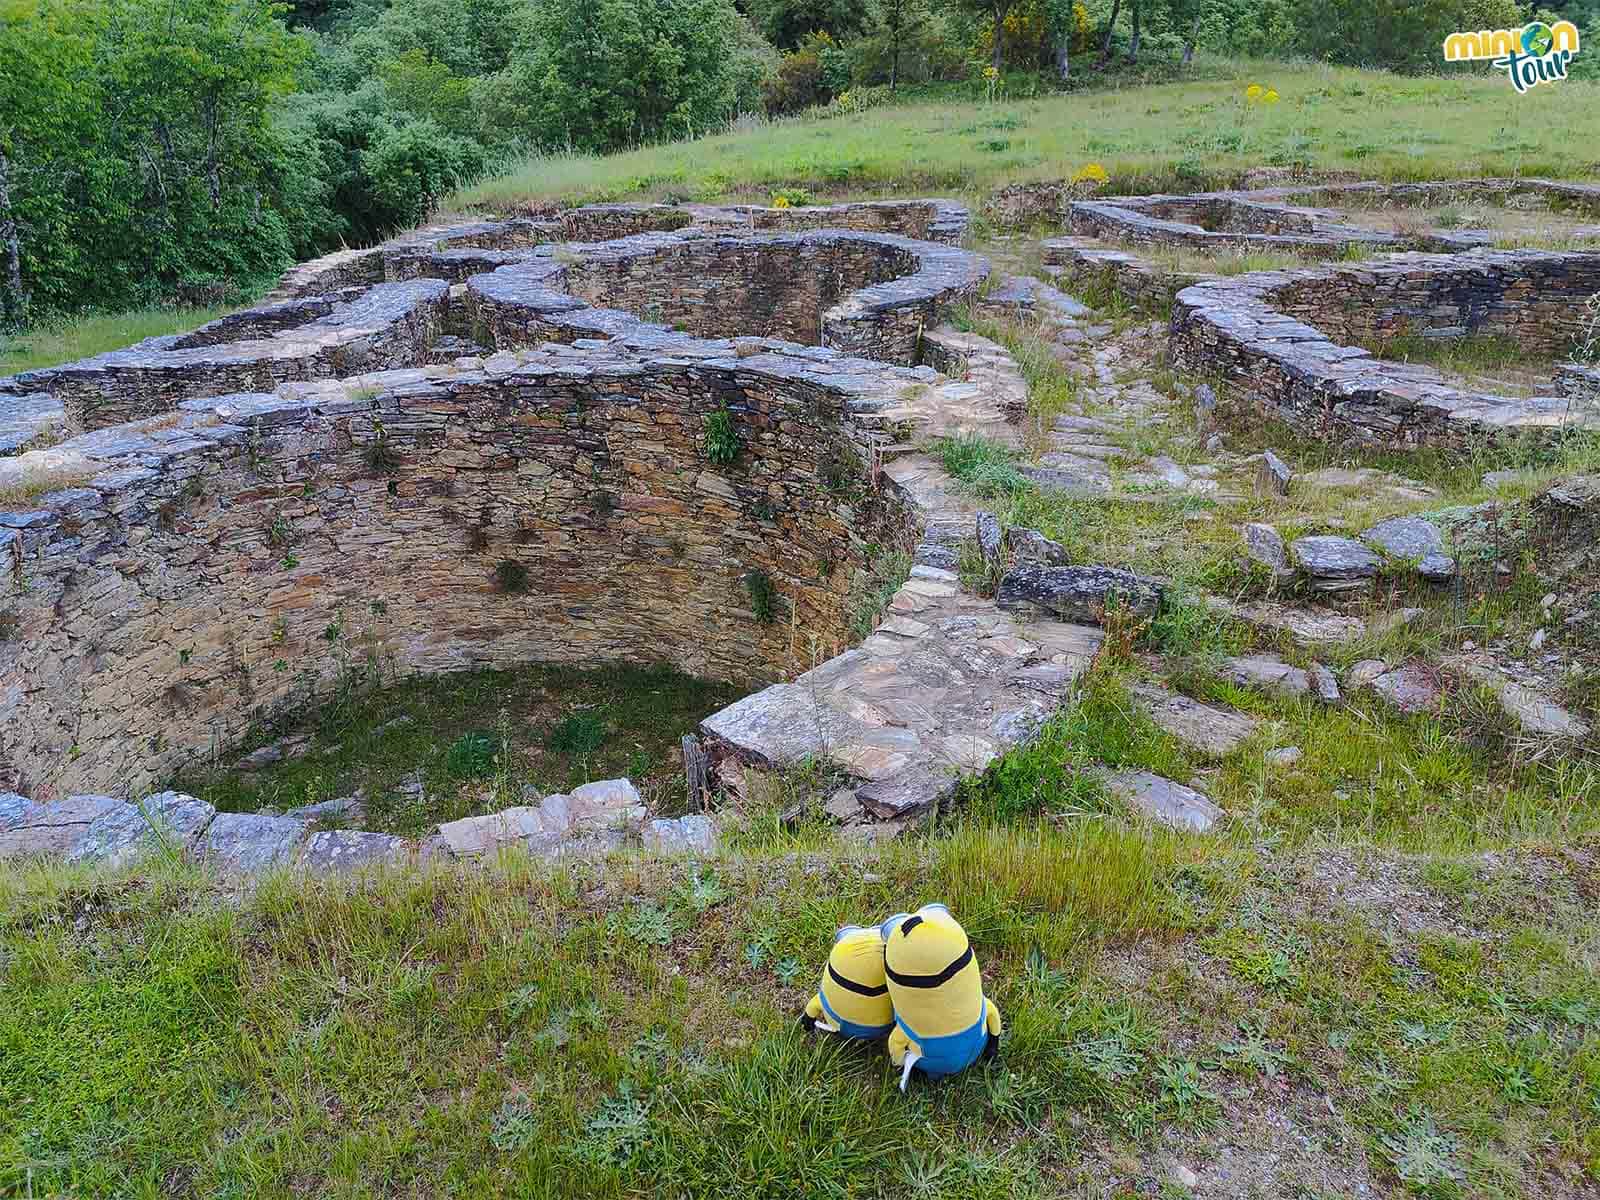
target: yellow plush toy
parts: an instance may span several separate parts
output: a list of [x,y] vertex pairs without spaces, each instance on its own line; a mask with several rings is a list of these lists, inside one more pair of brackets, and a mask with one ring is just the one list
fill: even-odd
[[804,1016],[813,1029],[859,1039],[871,1040],[883,1037],[894,1028],[894,1017],[886,985],[883,939],[880,927],[845,926],[838,931],[817,993],[808,1004]]
[[928,904],[913,914],[897,914],[881,925],[887,982],[896,1027],[889,1037],[888,1050],[894,1065],[902,1067],[901,1090],[905,1090],[913,1067],[933,1079],[952,1074],[997,1051],[1003,1027],[999,1010],[983,993],[980,969],[965,931],[943,904]]

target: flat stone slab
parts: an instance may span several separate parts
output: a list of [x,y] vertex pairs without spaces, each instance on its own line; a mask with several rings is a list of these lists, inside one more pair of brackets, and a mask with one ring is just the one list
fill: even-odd
[[39,803],[17,793],[0,792],[0,832],[14,829],[22,825],[33,812],[42,807]]
[[1136,810],[1158,823],[1199,833],[1207,832],[1222,815],[1222,810],[1199,791],[1147,771],[1125,771],[1110,776],[1105,783],[1107,793],[1123,800]]
[[385,834],[352,830],[326,830],[313,833],[306,843],[299,860],[300,867],[309,872],[323,874],[340,874],[371,866],[408,864],[411,858],[412,844],[407,839]]
[[1034,529],[1015,527],[1006,531],[1006,544],[1012,555],[1019,559],[1034,561],[1050,566],[1066,565],[1069,560],[1068,552],[1060,544]]
[[1377,575],[1381,560],[1357,540],[1331,535],[1317,535],[1298,539],[1291,544],[1290,552],[1293,565],[1308,577],[1313,588],[1325,592],[1345,592],[1365,589]]
[[1329,488],[1382,494],[1388,498],[1412,501],[1434,499],[1441,495],[1438,490],[1422,483],[1372,468],[1329,467],[1306,473],[1297,478],[1301,486]]
[[726,744],[742,757],[763,766],[778,767],[825,754],[830,748],[865,732],[865,725],[821,702],[812,690],[792,684],[779,684],[745,697],[701,722],[701,732]]
[[1231,752],[1255,732],[1257,722],[1246,714],[1209,705],[1155,686],[1143,684],[1132,689],[1134,696],[1155,724],[1196,751],[1212,757],[1221,757]]
[[1369,546],[1393,558],[1417,562],[1431,555],[1444,555],[1445,546],[1441,531],[1431,523],[1419,517],[1396,517],[1379,523],[1361,533],[1361,540]]
[[1307,672],[1272,656],[1261,655],[1230,658],[1225,663],[1220,673],[1222,677],[1237,686],[1254,688],[1292,697],[1305,696],[1311,689],[1311,682]]
[[645,848],[664,854],[710,854],[715,850],[717,837],[716,828],[710,817],[702,814],[689,814],[675,819],[658,819],[647,822],[640,834]]
[[189,795],[169,791],[147,797],[138,804],[124,802],[107,811],[90,824],[83,838],[63,856],[68,861],[103,862],[111,866],[125,865],[164,846],[175,856],[184,857],[217,814],[212,805]]
[[1577,740],[1587,737],[1592,730],[1589,723],[1534,689],[1509,679],[1486,663],[1457,659],[1454,664],[1468,677],[1493,691],[1502,708],[1517,724],[1524,733],[1540,738]]
[[216,816],[206,830],[199,850],[204,860],[230,873],[253,873],[289,864],[308,831],[307,823],[287,818],[244,813],[224,813]]
[[29,807],[7,804],[8,819],[15,822],[11,828],[0,830],[0,858],[43,856],[64,857],[70,855],[88,839],[90,827],[98,820],[121,809],[125,803],[118,798],[95,795],[80,795]]
[[1382,698],[1402,713],[1415,714],[1430,711],[1437,707],[1441,694],[1435,674],[1419,664],[1411,663],[1385,673],[1372,680],[1369,686]]
[[1001,580],[995,602],[1000,609],[1045,612],[1070,622],[1098,623],[1107,603],[1113,601],[1142,615],[1152,615],[1159,609],[1163,592],[1157,581],[1117,568],[1086,566],[1048,567],[1033,563],[1022,563],[1010,570]]

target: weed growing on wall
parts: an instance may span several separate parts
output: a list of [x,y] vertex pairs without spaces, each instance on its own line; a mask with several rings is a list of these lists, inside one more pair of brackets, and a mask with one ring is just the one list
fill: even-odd
[[777,592],[772,578],[765,571],[755,570],[746,575],[744,581],[750,597],[752,614],[760,624],[772,624],[776,619],[777,611]]
[[704,425],[706,458],[712,463],[723,466],[731,465],[737,458],[740,448],[740,441],[731,411],[725,404],[706,416]]
[[495,570],[496,584],[502,592],[509,594],[522,594],[528,592],[530,585],[530,577],[527,566],[515,560],[507,559],[499,561]]

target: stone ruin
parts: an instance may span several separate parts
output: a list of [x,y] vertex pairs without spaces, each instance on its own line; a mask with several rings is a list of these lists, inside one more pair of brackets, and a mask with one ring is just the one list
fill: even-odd
[[[1066,697],[1101,645],[1096,608],[1112,590],[1150,612],[1163,601],[1160,581],[1062,562],[1054,545],[975,510],[918,442],[938,433],[979,433],[1018,446],[1027,385],[1001,346],[940,324],[952,305],[978,303],[1070,327],[1090,314],[1039,280],[1013,277],[983,296],[989,264],[959,248],[966,213],[945,200],[792,208],[603,205],[432,228],[295,267],[265,304],[177,336],[0,382],[0,547],[8,556],[0,613],[0,852],[114,860],[146,845],[152,821],[169,827],[185,850],[237,871],[282,864],[323,871],[522,845],[540,852],[607,842],[614,819],[643,820],[632,786],[616,780],[447,826],[422,841],[315,827],[316,813],[218,814],[193,797],[143,794],[191,760],[225,751],[257,721],[322,696],[357,662],[423,673],[550,662],[649,661],[758,686],[700,727],[712,764],[767,769],[825,756],[853,777],[828,813],[875,836],[942,804],[959,781],[1028,739]],[[1172,356],[1179,366],[1228,380],[1295,424],[1384,444],[1457,443],[1482,432],[1566,427],[1575,405],[1478,397],[1344,343],[1403,326],[1444,337],[1489,330],[1537,347],[1566,338],[1576,299],[1600,289],[1600,255],[1476,251],[1394,257],[1211,280],[1180,290],[1172,307]],[[1291,239],[1323,260],[1394,243],[1254,195],[1094,202],[1080,220],[1120,236]],[[1107,786],[1168,823],[1204,829],[1219,813],[1200,792],[1134,771]],[[853,647],[851,594],[882,549],[903,550],[914,564],[876,631]],[[1063,418],[1070,449],[1041,457],[1038,482],[1100,495],[1096,420]],[[1373,576],[1366,543],[1324,547],[1303,539],[1277,556],[1331,588]],[[955,549],[974,538],[990,564],[1010,563],[993,601],[962,592]],[[645,842],[667,848],[703,845],[710,825],[696,816],[642,825]],[[1223,728],[1231,715],[1165,694],[1151,705],[1158,721]],[[736,462],[713,461],[706,419],[725,412],[737,438]],[[1385,553],[1409,553],[1410,526],[1362,535]],[[1585,394],[1591,375],[1562,370],[1557,394]],[[1046,242],[1047,262],[1072,262],[1072,242]]]
[[1600,405],[1581,403],[1574,386],[1582,371],[1560,372],[1545,396],[1509,397],[1470,392],[1452,384],[1430,366],[1389,361],[1356,345],[1406,333],[1441,339],[1487,334],[1503,337],[1532,352],[1558,353],[1581,337],[1585,300],[1600,291],[1600,253],[1479,251],[1458,255],[1403,254],[1372,262],[1252,274],[1190,286],[1177,295],[1171,317],[1172,360],[1181,367],[1226,379],[1259,404],[1297,427],[1373,444],[1462,446],[1511,433],[1539,435],[1570,429],[1600,430]]
[[[1536,180],[1484,179],[1400,184],[1359,182],[1195,194],[1058,200],[1071,235],[1043,241],[1043,260],[1070,288],[1114,293],[1147,310],[1171,315],[1171,359],[1188,370],[1232,383],[1261,406],[1303,430],[1376,445],[1458,445],[1510,435],[1546,436],[1567,429],[1600,427],[1593,368],[1579,365],[1554,366],[1548,392],[1529,397],[1488,394],[1453,385],[1432,367],[1390,361],[1361,347],[1405,333],[1438,340],[1491,334],[1554,355],[1583,336],[1584,302],[1600,290],[1600,223],[1570,230],[1573,240],[1594,240],[1597,251],[1496,250],[1493,231],[1431,228],[1396,233],[1366,228],[1341,211],[1307,206],[1312,202],[1360,207],[1468,199],[1535,202],[1600,217],[1600,185]],[[1149,247],[1290,253],[1322,264],[1230,276],[1168,270],[1144,256]]]
[[[1099,634],[1043,619],[1029,641],[1005,613],[969,614],[949,568],[971,515],[943,518],[938,472],[904,440],[915,431],[1000,431],[1025,404],[1025,384],[998,346],[938,325],[944,310],[975,295],[988,264],[948,244],[961,233],[951,204],[837,206],[799,219],[871,226],[762,233],[791,215],[608,207],[564,214],[553,224],[582,236],[620,230],[622,238],[549,244],[550,223],[524,218],[439,229],[294,269],[273,301],[192,332],[7,381],[10,396],[44,397],[69,424],[65,441],[0,459],[3,620],[0,725],[0,853],[44,849],[75,857],[114,857],[146,836],[141,809],[104,791],[140,796],[186,763],[233,745],[255,721],[324,695],[355,662],[431,673],[544,661],[649,660],[724,679],[792,678],[704,726],[716,756],[775,766],[802,737],[789,689],[800,688],[821,745],[883,791],[863,798],[862,818],[921,810],[1041,722],[1091,655]],[[192,798],[157,793],[143,803],[196,850],[241,870],[290,860],[328,869],[505,840],[486,826],[417,842],[346,831],[313,840],[307,818],[215,813]],[[852,651],[848,599],[872,552],[899,548],[919,558],[889,626]],[[939,713],[911,712],[917,678],[887,670],[893,639],[960,675],[949,654],[969,656],[968,700]],[[571,810],[564,796],[495,820],[521,841]],[[737,435],[736,463],[709,458],[706,417],[726,412]],[[877,688],[826,689],[876,661]],[[898,214],[936,243],[881,230]],[[758,585],[777,602],[765,622],[752,609]],[[933,617],[960,612],[962,621],[934,636]],[[945,378],[921,359],[992,384]]]

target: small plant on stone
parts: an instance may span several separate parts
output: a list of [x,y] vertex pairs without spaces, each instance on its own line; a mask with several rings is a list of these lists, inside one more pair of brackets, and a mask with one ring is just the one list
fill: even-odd
[[777,592],[771,576],[763,571],[756,569],[745,576],[744,582],[750,597],[752,614],[760,624],[773,624],[777,619]]
[[778,512],[778,507],[770,498],[764,497],[751,504],[750,509],[751,514],[757,521],[770,522],[776,519]]
[[712,463],[723,466],[731,465],[737,458],[740,448],[740,441],[732,413],[725,404],[705,417],[704,427],[705,439],[705,457]]
[[512,559],[500,560],[495,569],[495,582],[500,591],[506,594],[516,595],[526,593],[530,587],[530,575],[527,567],[520,562]]
[[397,449],[391,444],[388,434],[381,422],[375,420],[373,437],[364,450],[364,459],[368,468],[376,475],[391,475],[397,473],[403,462],[402,458]]
[[267,531],[267,537],[269,545],[279,548],[286,547],[292,543],[294,533],[292,523],[284,516],[280,514],[274,517]]
[[17,613],[8,611],[0,614],[0,642],[7,642],[16,640],[21,626],[21,620]]

